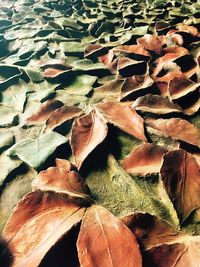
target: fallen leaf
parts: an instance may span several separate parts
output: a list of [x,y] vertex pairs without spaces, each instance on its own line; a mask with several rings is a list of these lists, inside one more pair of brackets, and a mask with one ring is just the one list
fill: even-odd
[[102,266],[100,267],[109,266],[133,266],[142,267],[142,260],[139,248],[139,246],[135,237],[127,227],[117,218],[104,208],[100,206],[95,205],[87,209],[87,210],[83,218],[77,242],[77,246],[79,259],[81,266]]
[[117,127],[139,139],[143,141],[147,140],[144,133],[144,126],[142,117],[141,117],[136,113],[135,109],[131,107],[131,103],[129,102],[124,103],[120,102],[104,102],[106,103],[98,104],[97,103],[96,108],[101,112],[104,117],[108,122],[113,124]]
[[67,138],[55,132],[50,132],[45,134],[41,135],[36,139],[22,139],[24,140],[18,142],[9,149],[5,153],[11,157],[13,157],[18,156],[21,160],[25,162],[32,167],[36,169],[40,167],[55,150],[58,146],[67,142]]
[[172,118],[170,119],[158,119],[156,120],[152,119],[148,119],[145,121],[148,127],[147,128],[149,131],[159,136],[168,137],[169,137],[175,140],[180,140],[193,145],[196,146],[200,146],[200,131],[192,124],[186,120],[178,118]]
[[76,119],[74,123],[72,128],[71,145],[76,164],[76,165],[79,170],[83,162],[86,158],[92,151],[98,145],[104,140],[107,134],[108,129],[105,121],[100,113],[94,110],[92,110],[89,114],[80,118]]
[[83,179],[77,172],[72,170],[72,166],[69,161],[62,159],[56,159],[56,167],[51,167],[46,170],[42,171],[38,174],[37,178],[33,180],[32,186],[34,190],[53,191],[66,194],[72,199],[76,199],[74,198],[86,200],[88,203],[89,199],[89,196],[87,196],[88,190],[88,188]]
[[46,125],[45,132],[46,132],[53,129],[58,126],[62,124],[62,123],[72,119],[76,117],[77,117],[82,114],[82,110],[80,108],[73,106],[72,106],[65,105],[60,108],[58,108],[50,113],[48,118],[46,121]]
[[31,123],[41,123],[46,121],[49,117],[51,113],[52,112],[57,109],[63,106],[63,103],[61,101],[57,100],[47,100],[46,102],[42,103],[39,109],[33,114],[29,117],[27,119],[28,122]]
[[85,209],[80,207],[73,203],[72,203],[61,195],[51,192],[33,192],[25,196],[20,203],[16,206],[3,231],[3,236],[9,243],[9,248],[14,257],[14,267],[21,267],[25,266],[34,267],[39,266],[39,265],[43,258],[47,253],[56,243],[59,240],[75,225],[82,219]]
[[172,112],[178,113],[182,112],[181,108],[176,103],[170,102],[168,98],[162,96],[150,94],[147,94],[147,95],[139,97],[133,104],[132,106],[137,110],[141,111],[142,112],[146,112],[158,114],[165,114],[174,113]]
[[155,173],[159,173],[162,163],[164,154],[167,153],[168,150],[163,147],[153,144],[148,143],[142,145],[135,149],[126,157],[122,163],[122,167],[129,173],[134,174],[145,175]]
[[198,164],[195,158],[190,154],[183,150],[174,150],[176,151],[171,151],[164,155],[163,162],[160,172],[161,173],[161,177],[165,186],[167,192],[178,214],[181,221],[185,220],[190,214],[193,210],[200,207],[200,198],[199,194],[200,186],[200,169]]
[[144,61],[139,61],[132,59],[131,59],[127,57],[120,57],[118,61],[117,69],[122,76],[125,77],[130,77],[134,75],[141,75],[146,73],[147,67],[147,63]]
[[159,36],[147,34],[144,35],[144,36],[137,39],[137,44],[148,50],[155,52],[156,54],[160,54],[165,41],[164,40],[164,36]]

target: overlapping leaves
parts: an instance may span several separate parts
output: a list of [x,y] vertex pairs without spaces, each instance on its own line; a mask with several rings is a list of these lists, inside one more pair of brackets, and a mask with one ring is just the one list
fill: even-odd
[[[0,4],[0,88],[0,165],[2,169],[0,178],[1,202],[1,229],[6,222],[3,234],[14,257],[12,266],[40,266],[47,260],[51,251],[67,236],[81,225],[77,243],[78,262],[83,266],[131,266],[159,266],[192,266],[199,263],[199,213],[200,201],[199,197],[200,183],[199,161],[200,155],[199,99],[200,73],[199,46],[199,17],[200,7],[198,1],[150,1],[130,3],[130,1],[40,1],[11,1]],[[110,213],[123,219],[134,234],[118,219]],[[140,244],[141,257],[135,236]],[[12,215],[8,218],[15,205]],[[95,245],[98,239],[99,247]],[[80,174],[75,171],[79,168]],[[14,197],[10,199],[11,192]]]

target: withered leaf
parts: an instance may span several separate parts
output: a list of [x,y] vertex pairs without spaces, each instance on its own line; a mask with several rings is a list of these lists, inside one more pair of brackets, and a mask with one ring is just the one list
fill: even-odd
[[28,118],[27,119],[28,122],[33,123],[41,123],[46,121],[50,115],[51,112],[63,106],[63,103],[61,101],[52,99],[54,100],[47,100],[46,102],[42,103],[39,109],[40,110],[38,110]]
[[173,118],[169,119],[158,119],[156,120],[152,119],[148,119],[145,121],[148,127],[147,126],[148,131],[155,134],[159,136],[170,137],[175,140],[180,140],[198,147],[200,146],[200,131],[192,124],[186,120],[178,118]]
[[163,156],[168,151],[165,148],[154,144],[148,143],[140,146],[134,150],[126,157],[122,163],[123,168],[129,173],[134,174],[145,175],[153,173],[159,173],[162,164]]
[[84,54],[84,57],[87,58],[99,57],[100,55],[105,54],[106,50],[106,48],[99,44],[90,44],[90,45],[86,47]]
[[199,83],[195,83],[191,80],[187,78],[184,74],[180,73],[181,74],[177,73],[169,82],[168,87],[168,92],[171,100],[176,100],[196,90],[200,85]]
[[96,107],[102,114],[104,117],[108,122],[113,124],[117,127],[126,132],[143,141],[147,141],[144,133],[144,126],[142,117],[140,117],[137,113],[134,108],[131,107],[131,103],[129,102],[123,102],[125,103],[119,102],[104,102],[106,103],[97,104]]
[[65,105],[60,108],[58,108],[52,112],[51,113],[49,116],[49,117],[46,122],[46,126],[45,131],[48,131],[53,129],[58,126],[64,122],[65,122],[74,118],[82,114],[82,110],[79,108],[75,106],[71,106]]
[[156,246],[146,251],[144,261],[144,267],[152,266],[163,267],[180,267],[199,266],[200,264],[200,251],[199,247],[200,241],[200,237],[198,236],[194,237],[186,235],[177,239],[170,243],[164,243],[158,246]]
[[120,99],[122,99],[130,95],[133,96],[135,95],[136,97],[139,95],[143,95],[148,89],[149,91],[151,87],[154,83],[154,80],[149,76],[135,75],[126,79],[122,86],[121,91]]
[[158,114],[166,114],[175,112],[176,114],[177,112],[179,113],[182,111],[180,107],[176,104],[172,102],[170,102],[168,98],[162,96],[150,94],[147,94],[147,95],[139,97],[133,104],[133,107],[137,110],[144,112],[146,112]]
[[104,119],[101,114],[97,111],[96,110],[92,110],[89,114],[75,120],[75,121],[72,128],[71,145],[76,164],[76,165],[79,170],[83,162],[86,158],[93,150],[93,149],[103,141],[107,135],[107,131],[108,131],[106,123]]
[[144,57],[142,58],[144,58],[148,59],[150,56],[149,52],[141,46],[139,45],[121,45],[123,46],[118,46],[114,48],[114,52],[124,52],[128,54],[135,54],[139,56],[139,55]]
[[118,61],[117,68],[117,69],[122,76],[125,77],[131,77],[133,75],[138,75],[145,74],[147,69],[147,63],[144,61],[139,61],[132,59],[131,59],[127,57],[120,57]]
[[76,171],[72,170],[72,166],[70,162],[68,160],[60,159],[56,159],[56,165],[55,167],[51,167],[46,170],[40,172],[37,177],[33,182],[32,185],[33,189],[36,190],[53,191],[66,194],[73,199],[74,198],[82,198],[86,200],[90,199],[89,198],[86,194],[89,192],[87,187],[83,179]]
[[145,34],[144,36],[137,39],[137,43],[141,46],[148,50],[152,51],[158,54],[160,54],[162,50],[162,48],[164,44],[164,36],[158,36],[149,34]]
[[38,266],[46,254],[56,243],[59,240],[76,224],[82,219],[85,209],[78,206],[61,195],[51,192],[45,192],[38,191],[27,194],[15,208],[3,231],[3,237],[8,241],[10,250],[14,257],[14,267],[34,267]]
[[151,215],[147,213],[136,213],[122,218],[122,221],[128,226],[130,230],[134,233],[142,247],[146,250],[159,245],[163,243],[170,242],[176,239],[180,233],[179,233],[178,229],[174,229],[170,224],[163,220],[158,217]]
[[180,149],[180,150],[171,151],[164,155],[163,162],[160,172],[161,173],[161,177],[165,186],[167,192],[178,214],[181,221],[187,218],[191,212],[195,209],[200,207],[200,197],[199,193],[200,187],[200,169],[198,164],[195,158],[190,154],[185,151]]
[[95,205],[87,209],[84,217],[83,218],[77,243],[78,254],[81,266],[95,266],[100,267],[113,266],[123,267],[125,266],[130,267],[134,266],[141,267],[142,265],[142,260],[138,244],[135,237],[127,227],[123,224],[121,220],[117,218],[104,208],[100,206]]

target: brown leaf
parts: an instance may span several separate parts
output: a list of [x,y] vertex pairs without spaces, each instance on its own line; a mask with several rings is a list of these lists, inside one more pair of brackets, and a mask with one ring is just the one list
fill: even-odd
[[200,169],[198,164],[195,158],[190,154],[183,150],[180,149],[175,151],[171,151],[164,155],[163,162],[160,173],[167,192],[178,214],[181,221],[187,218],[193,210],[200,207]]
[[156,246],[151,249],[146,251],[146,254],[144,258],[144,267],[154,266],[159,267],[187,267],[200,266],[200,237],[198,236],[194,237],[188,236],[185,236],[178,238],[171,243],[167,244],[163,244],[159,246]]
[[105,138],[107,135],[107,131],[108,131],[106,123],[101,114],[95,110],[92,110],[89,114],[80,118],[76,119],[74,123],[72,128],[71,145],[76,164],[76,165],[79,170],[83,162],[89,154],[93,151],[95,147],[101,143]]
[[127,227],[117,218],[104,208],[100,206],[93,206],[87,210],[82,221],[80,232],[78,237],[77,246],[80,263],[82,267],[90,266],[103,267],[111,266],[116,267],[134,267],[142,267],[142,260],[138,244],[135,237]]
[[171,225],[157,217],[146,213],[147,214],[140,213],[136,213],[125,217],[121,219],[129,228],[135,235],[138,241],[145,250],[149,249],[155,246],[157,246],[163,243],[170,242],[171,242],[176,239],[179,234],[178,230],[173,229]]
[[168,88],[168,92],[171,100],[176,100],[196,90],[200,85],[199,83],[195,83],[189,79],[183,74],[182,73],[178,73],[169,81]]
[[106,50],[106,48],[99,44],[91,44],[87,46],[84,53],[84,57],[87,58],[99,57],[100,55],[105,54]]
[[123,102],[125,103],[119,102],[107,102],[105,103],[97,104],[96,107],[102,114],[104,117],[108,122],[113,124],[117,127],[126,132],[143,141],[147,140],[144,133],[144,126],[142,117],[140,117],[137,113],[134,108],[131,107],[131,103],[129,102]]
[[82,219],[85,209],[81,208],[61,195],[51,192],[43,192],[39,191],[37,192],[33,192],[25,196],[21,202],[16,206],[3,231],[4,238],[8,241],[10,250],[14,257],[14,262],[13,266],[18,267],[37,267],[47,253],[56,243],[59,240],[75,225]]
[[165,41],[165,37],[161,35],[161,36],[152,35],[148,34],[146,34],[142,37],[137,39],[137,43],[144,48],[151,51],[155,52],[156,54],[160,54]]
[[51,112],[51,114],[46,122],[46,126],[45,131],[47,131],[51,130],[60,125],[64,122],[65,122],[72,119],[73,118],[77,117],[82,114],[82,110],[80,108],[73,106],[72,106],[65,105],[60,108],[56,109],[55,111]]
[[110,49],[107,54],[103,55],[98,57],[98,60],[106,66],[109,67],[112,62],[114,58],[114,54],[113,49]]
[[41,123],[46,121],[49,117],[51,112],[63,106],[63,103],[61,101],[57,100],[47,100],[46,102],[42,103],[39,109],[32,115],[27,119],[28,122],[35,123]]
[[200,146],[200,131],[192,124],[186,120],[178,118],[173,118],[169,119],[156,119],[158,120],[151,119],[147,119],[146,122],[148,126],[148,130],[153,133],[159,136],[170,137],[175,140],[180,140],[185,142],[196,146]]
[[168,98],[157,95],[149,94],[146,95],[141,97],[140,97],[134,102],[133,107],[137,110],[144,112],[148,112],[158,114],[166,114],[176,112],[181,112],[181,108],[176,104],[172,102],[170,102]]
[[64,69],[52,68],[49,68],[45,69],[45,70],[43,74],[43,78],[52,79],[56,78],[65,73],[69,71],[69,69],[63,70]]
[[154,83],[154,80],[149,76],[140,76],[135,75],[131,77],[126,79],[122,86],[121,90],[121,94],[120,99],[122,99],[126,97],[131,94],[131,96],[137,96],[140,94],[144,94],[149,88],[149,91],[151,87]]
[[34,190],[53,191],[67,194],[70,198],[74,199],[75,198],[82,198],[88,201],[90,197],[86,195],[89,191],[87,186],[82,178],[77,172],[72,170],[72,166],[70,162],[66,160],[62,159],[56,159],[56,167],[51,167],[46,170],[40,172],[36,179],[33,180],[32,186]]
[[147,62],[143,61],[139,61],[131,59],[127,57],[120,57],[118,61],[117,69],[122,76],[125,77],[130,77],[134,75],[138,75],[145,74],[147,69]]
[[154,144],[148,143],[147,144],[143,144],[135,149],[128,155],[127,155],[122,163],[123,168],[129,173],[134,174],[145,175],[153,173],[159,173],[162,164],[163,156],[168,151],[165,148]]
[[114,52],[123,52],[129,54],[135,54],[139,56],[142,56],[143,59],[148,59],[150,56],[149,52],[141,46],[139,45],[121,45],[123,46],[118,46],[114,48]]

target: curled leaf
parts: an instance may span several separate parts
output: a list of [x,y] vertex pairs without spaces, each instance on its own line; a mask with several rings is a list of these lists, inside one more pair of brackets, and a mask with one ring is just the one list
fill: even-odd
[[83,162],[86,158],[92,151],[92,150],[104,140],[107,134],[108,129],[105,121],[99,112],[92,110],[89,114],[80,118],[76,119],[74,123],[72,128],[71,145],[77,168],[80,169],[81,166]]
[[133,104],[133,107],[137,110],[144,112],[146,112],[158,114],[166,114],[176,112],[180,113],[181,112],[181,108],[176,104],[172,102],[170,102],[168,98],[157,95],[149,94],[147,94],[147,95],[139,97]]
[[180,140],[198,147],[200,146],[200,131],[192,124],[186,120],[178,118],[172,118],[170,119],[159,119],[155,120],[151,119],[147,119],[146,122],[148,126],[148,130],[153,133],[159,136],[170,137],[175,140]]
[[163,156],[168,151],[165,148],[157,145],[148,143],[149,144],[144,144],[140,146],[134,150],[126,157],[122,163],[123,168],[129,173],[134,174],[145,175],[153,173],[159,173],[162,164]]
[[120,102],[106,102],[101,104],[97,104],[96,107],[102,114],[107,121],[113,124],[117,127],[126,132],[143,141],[146,141],[146,136],[145,138],[143,120],[136,112],[135,109],[131,107],[131,103],[129,102],[124,103]]

